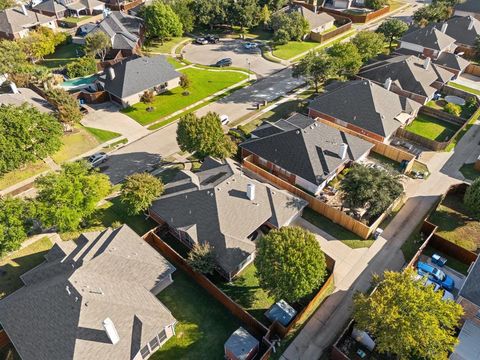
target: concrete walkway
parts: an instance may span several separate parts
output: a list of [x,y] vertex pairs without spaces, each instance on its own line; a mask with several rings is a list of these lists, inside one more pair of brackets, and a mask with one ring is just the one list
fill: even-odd
[[[460,181],[442,172],[442,168],[448,163],[453,153],[434,153],[427,164],[432,174],[427,180],[415,182],[406,187],[408,199],[405,205],[385,230],[381,237],[368,249],[362,253],[345,249],[343,244],[329,240],[322,241],[318,236],[322,234],[310,224],[302,224],[316,233],[326,253],[338,261],[338,269],[334,270],[335,278],[335,291],[316,312],[281,357],[282,360],[307,360],[318,359],[322,354],[333,342],[351,317],[353,309],[353,296],[355,292],[360,291],[364,292],[370,288],[372,274],[381,274],[387,269],[400,271],[405,263],[401,247],[434,206],[440,197],[452,185]],[[472,151],[474,143],[468,140],[459,142],[457,152]],[[455,166],[460,166],[457,161]]]

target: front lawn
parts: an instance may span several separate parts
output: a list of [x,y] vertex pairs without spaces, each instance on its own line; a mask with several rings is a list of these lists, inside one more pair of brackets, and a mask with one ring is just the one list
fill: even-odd
[[258,320],[267,326],[271,325],[269,321],[263,314],[275,303],[274,298],[270,297],[267,292],[260,287],[258,278],[256,274],[256,268],[254,264],[250,264],[243,270],[239,276],[229,283],[221,280],[216,282],[216,285],[229,297],[240,305]]
[[[224,71],[212,71],[193,68],[187,68],[180,71],[190,78],[192,84],[189,90],[190,94],[186,96],[182,94],[184,91],[181,87],[177,87],[160,95],[155,96],[153,103],[147,104],[140,102],[123,110],[122,111],[142,125],[146,125],[151,123],[197,102],[217,92],[233,85],[247,78],[246,74],[226,70]],[[149,107],[153,107],[152,111],[146,111]]]
[[47,55],[41,63],[41,65],[45,66],[49,68],[59,68],[64,66],[68,63],[83,55],[84,54],[82,45],[71,43],[65,43],[65,44],[58,46],[53,54]]
[[447,141],[452,138],[459,129],[459,126],[422,114],[418,114],[414,121],[405,128],[407,130],[411,132],[424,137],[428,139],[437,141],[441,142],[443,141]]
[[23,283],[19,277],[24,273],[38,265],[44,261],[44,256],[53,244],[47,236],[29,245],[0,260],[0,269],[6,273],[0,276],[0,299],[8,295],[23,286]]
[[18,183],[29,178],[42,173],[50,169],[48,165],[41,160],[33,163],[28,164],[23,168],[9,172],[4,175],[0,177],[0,190],[5,189]]
[[224,343],[236,329],[242,325],[238,319],[204,290],[201,286],[197,284],[182,271],[178,268],[173,275],[174,282],[161,292],[157,297],[171,312],[178,322],[176,326],[176,335],[167,341],[162,348],[152,355],[151,360],[164,360],[178,359],[187,360],[216,359],[220,360],[224,359]]
[[114,139],[122,135],[119,133],[114,132],[95,128],[85,127],[86,130],[91,134],[101,143],[103,143]]
[[100,143],[95,137],[82,127],[77,126],[72,133],[63,135],[62,140],[62,145],[60,150],[51,157],[57,164],[65,163],[66,161],[83,154],[91,150],[99,145]]
[[346,245],[352,248],[358,248],[369,247],[373,244],[374,240],[365,240],[361,238],[357,235],[353,233],[339,225],[334,223],[330,220],[309,208],[305,208],[302,217],[306,220],[314,225],[320,229],[326,232],[338,240],[342,242]]
[[306,40],[308,41],[291,41],[286,44],[282,45],[275,45],[272,52],[274,56],[281,59],[288,60],[300,54],[308,51],[320,45],[320,43],[313,41]]
[[156,40],[149,41],[147,45],[144,45],[143,50],[147,52],[157,53],[170,54],[170,53],[172,49],[183,41],[185,41],[191,39],[190,37],[175,37],[170,40],[166,41],[163,42],[163,45],[160,41]]
[[468,211],[464,206],[462,196],[454,194],[447,196],[430,218],[430,222],[438,226],[437,234],[454,243],[470,251],[476,252],[480,245],[480,221],[476,221],[470,216]]
[[480,177],[480,172],[474,169],[474,164],[472,163],[470,164],[464,164],[460,169],[460,171],[466,179],[473,181],[479,177]]

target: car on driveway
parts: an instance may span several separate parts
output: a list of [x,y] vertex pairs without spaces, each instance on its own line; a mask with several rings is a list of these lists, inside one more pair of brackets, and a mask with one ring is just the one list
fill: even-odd
[[195,39],[195,43],[201,45],[205,45],[209,43],[210,42],[206,39],[207,38],[199,37]]
[[221,39],[217,36],[208,34],[205,38],[209,43],[213,44],[217,44],[220,40]]
[[454,287],[454,281],[451,277],[447,275],[442,271],[426,263],[422,262],[418,262],[417,267],[418,274],[423,276],[427,276],[430,281],[439,285],[443,288],[449,291],[453,291]]
[[219,60],[215,65],[215,66],[220,67],[224,67],[231,66],[232,64],[232,59],[230,58],[226,58]]
[[246,42],[248,43],[244,43],[243,46],[246,49],[254,49],[258,47],[258,44],[251,42]]
[[96,167],[103,163],[108,159],[108,155],[106,153],[102,152],[98,152],[88,157],[87,160],[92,166],[92,167]]

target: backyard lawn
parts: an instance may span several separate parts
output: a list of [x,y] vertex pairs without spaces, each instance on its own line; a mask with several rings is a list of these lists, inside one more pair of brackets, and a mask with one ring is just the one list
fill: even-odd
[[466,179],[473,181],[479,177],[480,177],[480,172],[474,169],[474,164],[472,163],[468,164],[464,164],[460,169],[460,171]]
[[[245,74],[226,70],[224,71],[212,71],[193,68],[188,68],[180,71],[189,77],[192,84],[189,90],[190,94],[186,96],[182,94],[185,91],[180,87],[175,88],[162,94],[156,96],[152,104],[146,104],[140,102],[122,111],[142,125],[146,125],[151,123],[197,102],[217,92],[233,85],[247,78]],[[146,111],[149,107],[153,107],[153,111]]]
[[160,293],[157,297],[171,312],[178,321],[176,328],[176,335],[167,341],[150,359],[155,360],[168,360],[172,359],[193,360],[220,360],[224,359],[224,343],[237,328],[242,325],[230,312],[212,297],[200,286],[179,269],[173,275],[174,282]]
[[469,215],[463,204],[463,198],[459,195],[448,195],[431,216],[429,221],[438,226],[437,234],[454,243],[468,250],[476,252],[480,245],[480,221],[473,220]]
[[91,134],[101,143],[109,141],[110,141],[122,135],[119,133],[114,132],[95,128],[85,127],[86,130]]
[[47,55],[41,63],[41,65],[45,66],[49,68],[57,68],[65,66],[66,64],[83,55],[83,46],[78,44],[70,43],[65,43],[67,44],[60,45],[53,54]]
[[304,52],[311,50],[316,47],[320,45],[320,43],[313,41],[291,41],[286,44],[282,45],[276,45],[272,51],[273,55],[281,59],[287,60],[292,58]]
[[326,232],[338,240],[342,242],[346,245],[352,248],[358,248],[369,247],[373,244],[374,240],[365,240],[361,238],[357,235],[347,230],[341,226],[332,222],[327,218],[321,215],[309,208],[305,208],[302,217],[306,220],[322,230]]
[[64,135],[62,138],[62,145],[60,150],[52,156],[52,159],[58,164],[64,163],[68,160],[78,156],[94,148],[101,143],[95,137],[82,127],[76,127],[73,133]]
[[256,275],[256,268],[254,264],[250,264],[242,271],[240,276],[236,277],[232,282],[219,281],[215,283],[223,292],[240,305],[258,320],[268,326],[271,322],[263,315],[275,302],[273,298],[268,295],[259,285],[259,281]]
[[447,141],[452,138],[459,129],[459,126],[446,122],[440,120],[423,114],[419,114],[412,123],[408,125],[405,129],[411,132],[424,137],[431,140],[440,141]]
[[37,161],[38,162],[28,164],[23,168],[10,172],[0,177],[0,191],[14,185],[22,181],[46,171],[50,169],[48,165],[41,160]]
[[1,276],[0,287],[0,299],[10,294],[22,286],[23,284],[20,278],[22,274],[38,265],[44,261],[44,256],[53,245],[48,237],[45,237],[15,252],[7,257],[0,259],[0,269],[7,272]]
[[88,16],[72,17],[74,16],[66,17],[61,20],[65,22],[74,23],[75,24],[93,17],[91,14],[90,16],[86,15]]

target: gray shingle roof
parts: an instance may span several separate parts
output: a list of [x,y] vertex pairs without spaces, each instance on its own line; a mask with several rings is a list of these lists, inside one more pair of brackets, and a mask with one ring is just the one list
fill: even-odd
[[434,62],[434,63],[447,68],[463,71],[469,65],[469,61],[466,60],[460,56],[452,53],[443,52]]
[[181,74],[176,71],[163,55],[159,55],[151,57],[141,57],[125,59],[112,66],[115,76],[113,80],[106,76],[104,76],[105,85],[104,86],[106,91],[120,98],[127,97],[136,94],[164,83],[176,78],[180,77]]
[[[327,125],[320,123],[303,115],[298,114],[268,126],[276,128],[282,128],[282,121],[293,125],[293,129],[287,128],[278,133],[244,142],[241,147],[286,170],[314,184],[319,185],[343,164],[351,160],[357,160],[372,148],[373,144],[357,137],[347,134]],[[342,160],[338,154],[342,143],[348,144],[347,157]],[[306,122],[302,118],[310,119],[310,123],[306,126]]]
[[457,4],[455,6],[455,10],[463,11],[465,12],[480,13],[480,2],[477,0],[459,0]]
[[423,28],[412,28],[401,38],[401,42],[402,41],[422,46],[423,47],[435,50],[443,50],[445,49],[455,42],[455,39],[443,33],[435,27],[435,24],[431,24]]
[[474,321],[470,320],[466,320],[458,336],[459,343],[455,347],[454,352],[450,355],[449,360],[478,360],[480,357],[480,324]]
[[480,261],[478,257],[474,265],[471,269],[462,287],[459,292],[459,296],[461,296],[480,307]]
[[309,108],[323,113],[343,121],[372,132],[384,137],[389,137],[403,124],[395,118],[402,113],[413,114],[421,105],[412,100],[400,96],[368,80],[357,80],[346,83],[342,86],[321,95],[309,104]]
[[[57,243],[46,256],[47,261],[22,276],[25,286],[0,301],[0,322],[23,360],[55,360],[76,359],[80,360],[103,359],[131,359],[133,349],[138,350],[168,325],[176,322],[168,310],[150,291],[160,281],[176,269],[126,225],[118,229],[80,235],[77,241]],[[112,319],[121,340],[115,346],[109,341],[101,322],[108,317]]]
[[0,31],[9,34],[14,34],[26,28],[30,28],[36,25],[41,25],[49,22],[55,20],[55,18],[40,14],[30,10],[26,9],[27,15],[23,13],[20,7],[14,7],[16,8],[11,8],[0,11]]
[[[446,31],[446,34],[451,37],[455,39],[457,43],[472,46],[474,46],[476,38],[480,33],[480,21],[470,16],[465,17],[455,16],[444,22],[448,24]],[[443,22],[435,25],[437,29],[441,29]],[[470,25],[472,25],[471,29],[469,30]]]
[[236,359],[241,360],[248,360],[250,351],[259,345],[259,341],[249,333],[242,327],[240,327],[229,337],[225,343],[225,349],[229,351],[234,354]]
[[309,24],[310,30],[312,30],[326,24],[335,20],[335,18],[328,14],[324,12],[320,13],[316,13],[312,11],[305,7],[298,5],[290,5],[280,10],[287,13],[291,13],[298,12],[305,18]]
[[112,11],[106,18],[102,20],[92,32],[101,31],[107,34],[111,38],[112,44],[112,48],[118,50],[131,50],[136,47],[140,39],[140,35],[143,22],[140,18],[126,14],[120,11]]
[[[213,247],[217,262],[223,270],[229,273],[237,269],[238,265],[255,251],[255,244],[247,238],[263,224],[268,221],[274,226],[279,227],[285,225],[306,206],[305,202],[284,191],[276,189],[270,186],[247,177],[240,173],[235,164],[229,162],[201,172],[195,173],[185,171],[182,179],[168,184],[164,195],[152,203],[150,210],[155,213],[171,227],[187,232],[193,240],[201,244],[208,243]],[[246,197],[247,184],[255,184],[255,198],[252,202]]]
[[40,11],[45,11],[53,13],[57,13],[62,11],[66,11],[67,9],[64,5],[55,0],[46,0],[33,7],[33,9]]
[[423,60],[415,56],[398,56],[387,60],[375,63],[368,66],[361,70],[358,76],[374,81],[383,85],[389,77],[396,86],[406,91],[428,97],[432,96],[438,89],[432,86],[434,82],[438,81],[442,83],[446,83],[451,80],[454,74],[444,69],[438,67],[432,64],[426,69],[425,69]]

